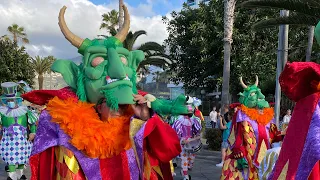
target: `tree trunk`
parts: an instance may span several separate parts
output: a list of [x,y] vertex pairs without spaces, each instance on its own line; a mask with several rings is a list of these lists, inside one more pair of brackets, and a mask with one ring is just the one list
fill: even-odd
[[314,36],[315,26],[309,26],[308,41],[308,46],[306,52],[306,62],[309,62],[311,60],[311,56],[313,43]]
[[122,27],[124,19],[123,8],[122,7],[124,3],[123,4],[123,0],[119,0],[119,27],[118,31],[120,31]]
[[39,74],[38,76],[39,90],[42,90],[43,88],[43,83],[44,79],[43,74]]
[[230,103],[229,96],[229,91],[230,71],[230,61],[231,53],[232,35],[234,19],[234,12],[235,8],[236,0],[224,0],[224,40],[223,38],[224,44],[224,61],[223,74],[222,95],[221,99],[222,107]]
[[13,40],[16,44],[17,42],[17,34],[15,33],[13,33]]

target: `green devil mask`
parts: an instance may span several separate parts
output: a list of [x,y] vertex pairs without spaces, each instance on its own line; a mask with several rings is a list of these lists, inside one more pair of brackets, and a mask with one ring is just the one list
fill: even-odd
[[82,55],[82,62],[78,67],[74,62],[66,60],[56,60],[50,68],[55,72],[61,73],[67,84],[74,90],[81,101],[87,101],[93,103],[97,103],[100,99],[105,97],[107,101],[107,105],[114,110],[118,110],[118,104],[134,104],[133,98],[132,94],[137,94],[136,83],[136,70],[139,64],[145,57],[143,52],[139,50],[129,51],[123,47],[122,43],[125,39],[128,33],[130,25],[130,18],[127,8],[123,5],[124,13],[124,23],[122,28],[114,37],[110,37],[106,39],[82,39],[70,31],[66,24],[64,17],[66,8],[65,6],[60,10],[59,17],[59,26],[66,39],[74,46],[78,48],[78,52]]
[[243,82],[242,77],[240,77],[240,83],[244,89],[244,92],[238,94],[240,95],[239,102],[247,107],[252,108],[256,108],[256,107],[260,109],[267,108],[269,107],[269,103],[265,100],[265,96],[261,93],[261,89],[259,88],[258,87],[258,76],[256,76],[256,81],[254,85],[248,86]]

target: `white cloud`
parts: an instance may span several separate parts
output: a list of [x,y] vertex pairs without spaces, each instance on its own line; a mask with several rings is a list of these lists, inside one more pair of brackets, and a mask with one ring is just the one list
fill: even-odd
[[[37,55],[44,56],[53,55],[59,58],[72,58],[78,56],[77,51],[64,37],[59,28],[58,23],[58,15],[60,8],[64,5],[68,6],[65,15],[66,22],[71,31],[83,38],[94,38],[99,34],[105,34],[104,30],[98,30],[101,22],[101,15],[108,12],[112,9],[117,9],[118,7],[117,0],[113,0],[109,4],[99,5],[95,5],[87,0],[30,0],[26,1],[16,0],[0,0],[0,35],[8,34],[7,27],[15,23],[21,26],[25,27],[26,32],[30,41],[30,44],[26,45],[27,50],[32,56]],[[152,5],[148,4],[141,4],[137,7],[128,7],[131,18],[131,31],[142,30],[146,30],[148,34],[147,36],[141,36],[137,41],[136,46],[147,41],[154,41],[162,44],[163,40],[167,37],[166,27],[163,23],[160,16],[155,14],[152,10]]]

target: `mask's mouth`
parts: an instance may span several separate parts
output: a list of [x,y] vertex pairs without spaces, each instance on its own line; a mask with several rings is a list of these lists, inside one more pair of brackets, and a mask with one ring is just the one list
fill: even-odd
[[125,78],[121,79],[111,79],[108,75],[106,78],[106,85],[102,86],[101,89],[102,90],[107,90],[112,89],[118,86],[123,85],[128,86],[132,88],[133,86],[132,81],[131,83],[129,76],[128,78],[128,74]]
[[[110,84],[114,82],[120,81],[120,79],[111,79],[110,76],[107,76],[106,79],[107,84]],[[121,80],[125,80],[130,81],[129,77],[128,76],[127,74],[126,77],[123,79]]]

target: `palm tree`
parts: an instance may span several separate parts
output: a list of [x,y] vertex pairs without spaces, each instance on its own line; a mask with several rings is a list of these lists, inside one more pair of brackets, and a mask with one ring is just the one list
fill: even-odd
[[252,8],[269,8],[286,9],[291,11],[294,13],[288,17],[283,17],[273,18],[266,20],[261,21],[257,23],[253,26],[254,29],[258,29],[276,26],[283,24],[296,25],[309,25],[308,42],[308,46],[306,52],[306,61],[310,61],[313,42],[314,32],[314,27],[318,22],[320,18],[320,3],[316,0],[250,0],[243,3],[242,4],[243,7]]
[[116,28],[119,22],[118,16],[119,14],[116,10],[112,10],[111,12],[106,13],[102,15],[102,22],[100,26],[100,29],[107,29],[107,30],[111,35],[115,35],[117,33]]
[[[146,42],[135,49],[142,50],[145,54],[145,60],[140,63],[138,69],[137,67],[137,72],[139,72],[141,68],[145,68],[143,69],[146,70],[145,67],[147,65],[152,65],[163,68],[173,63],[172,62],[169,56],[165,54],[165,50],[164,47],[159,44],[155,42]],[[130,51],[134,49],[134,45],[138,37],[142,35],[147,35],[146,31],[142,30],[140,30],[133,33],[130,30],[129,32],[124,42],[123,41],[124,48],[128,49]],[[98,35],[106,38],[109,36],[103,35]]]
[[234,17],[234,13],[236,2],[236,0],[224,0],[224,40],[223,38],[224,44],[224,60],[223,75],[222,94],[221,98],[222,104],[222,106],[229,104],[229,92],[230,86],[229,88],[230,74],[230,65],[231,49],[232,37],[233,29]]
[[35,71],[38,75],[38,79],[39,87],[40,90],[43,89],[43,84],[44,78],[43,76],[44,74],[49,72],[50,70],[50,68],[54,60],[54,58],[43,58],[39,56],[35,56],[37,57],[31,59],[32,66]]
[[[52,67],[51,66],[56,59],[54,56],[49,56],[45,58],[51,63],[50,67]],[[52,72],[51,68],[49,68],[47,72],[45,73],[48,73],[50,76],[50,89],[52,89]]]
[[11,33],[13,37],[13,41],[15,42],[19,42],[17,41],[20,40],[24,43],[29,43],[29,41],[25,32],[25,31],[24,27],[20,27],[16,24],[12,24],[14,25],[8,27],[7,30],[7,31]]
[[124,6],[123,0],[119,0],[119,16],[118,23],[119,29],[121,29],[123,24],[124,17],[123,12],[123,4]]

